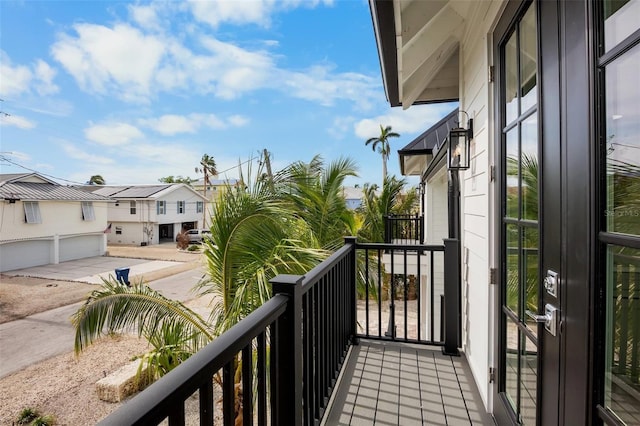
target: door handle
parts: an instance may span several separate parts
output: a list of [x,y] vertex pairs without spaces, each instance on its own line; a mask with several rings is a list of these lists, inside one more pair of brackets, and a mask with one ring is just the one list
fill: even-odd
[[545,313],[541,315],[533,312],[529,310],[526,310],[526,315],[530,318],[537,323],[543,323],[545,328],[552,336],[556,336],[557,332],[558,314],[559,310],[555,307],[550,304],[545,304]]

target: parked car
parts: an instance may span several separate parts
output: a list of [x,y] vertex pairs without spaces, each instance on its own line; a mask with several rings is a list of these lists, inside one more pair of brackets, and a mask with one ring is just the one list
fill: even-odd
[[186,232],[187,235],[190,243],[200,243],[206,238],[211,236],[211,233],[209,229],[191,229]]

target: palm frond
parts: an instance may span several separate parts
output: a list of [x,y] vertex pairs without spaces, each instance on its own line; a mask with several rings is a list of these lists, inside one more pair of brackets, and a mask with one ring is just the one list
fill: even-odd
[[213,336],[210,326],[196,313],[177,301],[169,299],[141,282],[135,283],[130,287],[124,286],[113,280],[104,280],[101,288],[93,291],[83,306],[72,316],[71,320],[76,330],[74,347],[77,353],[104,334],[126,331],[137,330],[139,334],[148,336],[151,331],[161,328],[168,328],[181,331],[185,340],[196,350],[202,347],[212,340]]

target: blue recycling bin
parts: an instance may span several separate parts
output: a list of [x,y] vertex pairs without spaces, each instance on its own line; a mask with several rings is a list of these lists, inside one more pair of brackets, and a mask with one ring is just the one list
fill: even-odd
[[128,277],[130,270],[130,268],[116,268],[115,271],[116,276],[116,280],[124,285],[130,286],[130,283]]

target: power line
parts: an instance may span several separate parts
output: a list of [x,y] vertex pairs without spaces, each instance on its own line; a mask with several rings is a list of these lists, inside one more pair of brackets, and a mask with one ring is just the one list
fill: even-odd
[[84,185],[85,183],[70,180],[58,177],[38,171],[22,165],[11,160],[5,155],[0,154],[0,160],[11,164],[21,168],[41,175],[47,177],[57,180],[66,182],[79,185]]

